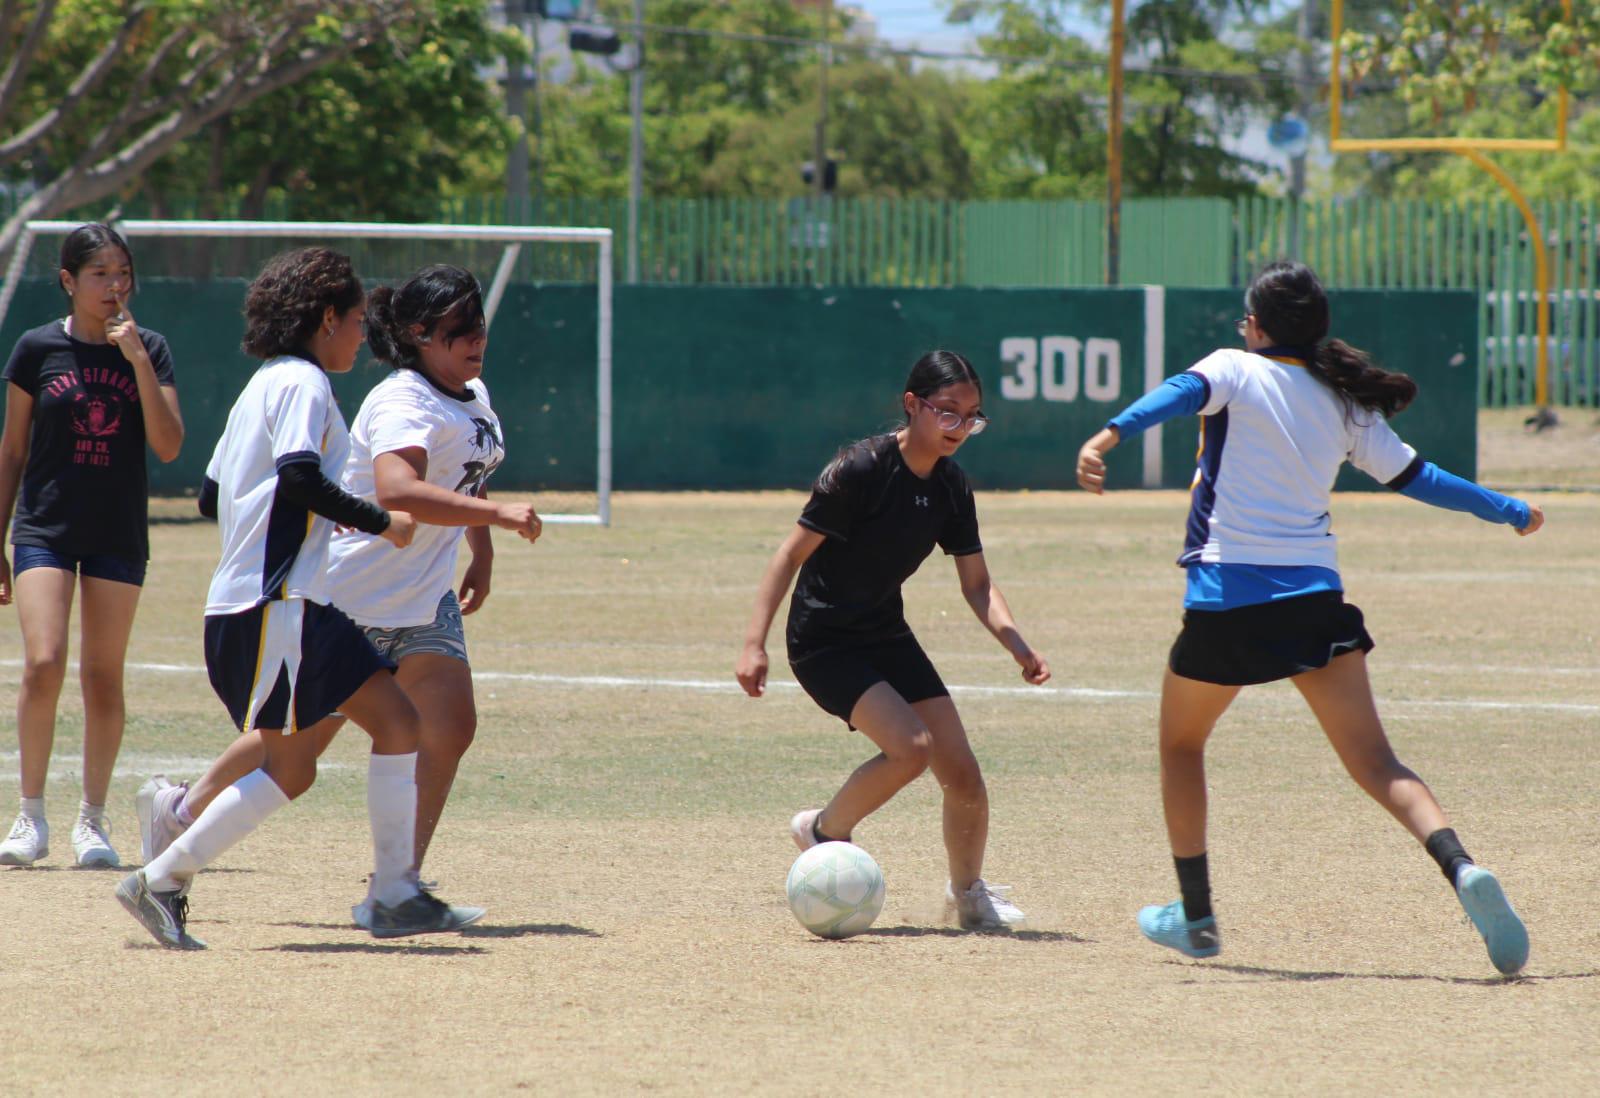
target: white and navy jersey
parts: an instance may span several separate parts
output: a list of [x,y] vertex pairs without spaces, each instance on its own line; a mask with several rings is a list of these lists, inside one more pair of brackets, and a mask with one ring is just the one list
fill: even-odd
[[[353,496],[376,502],[373,462],[379,455],[417,447],[427,453],[427,483],[468,496],[477,496],[505,455],[501,425],[490,405],[487,390],[480,380],[470,381],[460,395],[440,389],[414,368],[396,369],[369,392],[351,427],[351,456],[342,473],[342,487]],[[389,628],[426,625],[434,621],[441,597],[452,587],[464,527],[419,524],[413,542],[403,551],[382,539],[344,529],[335,532],[331,547],[330,579],[336,604],[363,626]]]
[[1347,460],[1383,484],[1394,481],[1412,465],[1416,452],[1401,440],[1380,413],[1350,406],[1296,360],[1225,348],[1208,356],[1190,370],[1205,383],[1200,448],[1181,565],[1209,563],[1337,568],[1336,537],[1331,533],[1330,494],[1341,465]]
[[326,373],[315,364],[300,357],[281,356],[259,366],[234,404],[207,469],[207,477],[218,483],[218,516],[223,551],[208,592],[206,614],[235,614],[274,600],[300,598],[329,603],[327,572],[331,522],[282,497],[277,470],[287,463],[316,460],[326,477],[337,483],[349,453],[349,436]]

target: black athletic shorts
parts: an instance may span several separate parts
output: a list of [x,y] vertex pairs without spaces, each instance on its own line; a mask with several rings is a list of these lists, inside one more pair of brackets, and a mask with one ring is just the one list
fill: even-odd
[[887,682],[908,704],[948,695],[948,689],[913,635],[907,633],[900,637],[859,646],[835,646],[810,651],[797,656],[791,648],[790,667],[796,679],[809,696],[824,710],[848,723],[855,705],[868,690],[879,682]]
[[[361,628],[337,608],[305,600],[289,600],[304,603],[298,641],[299,665],[294,690],[295,728],[305,728],[332,714],[378,671],[393,671],[397,664],[378,653]],[[243,732],[252,695],[269,662],[276,671],[275,681],[251,722],[254,728],[287,729],[289,686],[287,667],[263,651],[271,646],[265,626],[267,613],[283,613],[287,602],[276,600],[240,613],[206,616],[204,637],[207,668],[211,683],[238,728]]]
[[1222,685],[1247,685],[1271,682],[1324,667],[1335,657],[1353,651],[1370,652],[1376,644],[1366,630],[1361,610],[1343,600],[1342,592],[1323,591],[1287,599],[1219,611],[1187,610],[1169,657],[1169,668],[1181,677]]

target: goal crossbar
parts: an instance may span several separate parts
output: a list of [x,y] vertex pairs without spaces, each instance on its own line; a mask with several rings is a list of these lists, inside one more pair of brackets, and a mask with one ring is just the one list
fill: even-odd
[[[597,505],[595,514],[541,514],[543,522],[609,525],[612,478],[612,352],[613,232],[605,228],[496,225],[484,226],[413,223],[369,223],[365,222],[132,219],[116,222],[116,228],[126,236],[154,236],[184,238],[293,238],[332,237],[409,240],[424,239],[486,241],[506,246],[485,298],[485,324],[491,324],[509,283],[522,244],[536,242],[591,243],[597,246]],[[19,236],[0,289],[0,325],[4,322],[36,237],[68,234],[81,225],[77,221],[38,220],[27,222]]]

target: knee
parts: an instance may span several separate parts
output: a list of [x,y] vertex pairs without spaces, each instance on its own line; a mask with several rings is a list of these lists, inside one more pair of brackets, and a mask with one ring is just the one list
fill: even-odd
[[477,725],[476,713],[470,711],[464,716],[458,716],[446,722],[426,722],[421,731],[420,748],[433,754],[458,759],[462,757],[474,742]]
[[969,802],[986,799],[986,785],[976,759],[969,756],[944,768],[941,778],[941,784],[945,795],[956,797]]
[[65,649],[40,652],[29,651],[25,654],[22,678],[22,684],[25,689],[58,691],[63,683],[67,667],[67,657]]
[[311,788],[315,781],[318,769],[314,759],[308,762],[283,760],[275,760],[267,765],[267,774],[289,800],[297,799]]
[[80,668],[80,680],[86,700],[102,702],[121,702],[123,687],[123,675],[121,666],[85,661]]
[[931,733],[925,728],[918,728],[914,733],[901,739],[895,746],[894,750],[886,753],[889,759],[912,777],[918,776],[928,767],[931,760],[933,743]]

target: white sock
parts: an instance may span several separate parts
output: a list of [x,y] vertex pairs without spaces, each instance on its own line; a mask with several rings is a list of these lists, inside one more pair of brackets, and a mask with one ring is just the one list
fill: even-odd
[[404,902],[419,891],[411,871],[413,861],[416,824],[416,793],[415,774],[417,753],[382,755],[374,753],[369,756],[368,806],[374,849],[374,868],[370,891],[374,900],[388,907]]
[[34,798],[20,797],[20,813],[36,821],[43,820],[45,816],[44,796]]
[[86,820],[97,820],[103,818],[105,813],[105,806],[92,804],[81,799],[78,818]]
[[161,854],[144,867],[148,886],[153,891],[167,892],[183,888],[194,875],[257,828],[269,815],[289,804],[289,800],[263,769],[257,769],[217,795],[190,827]]

